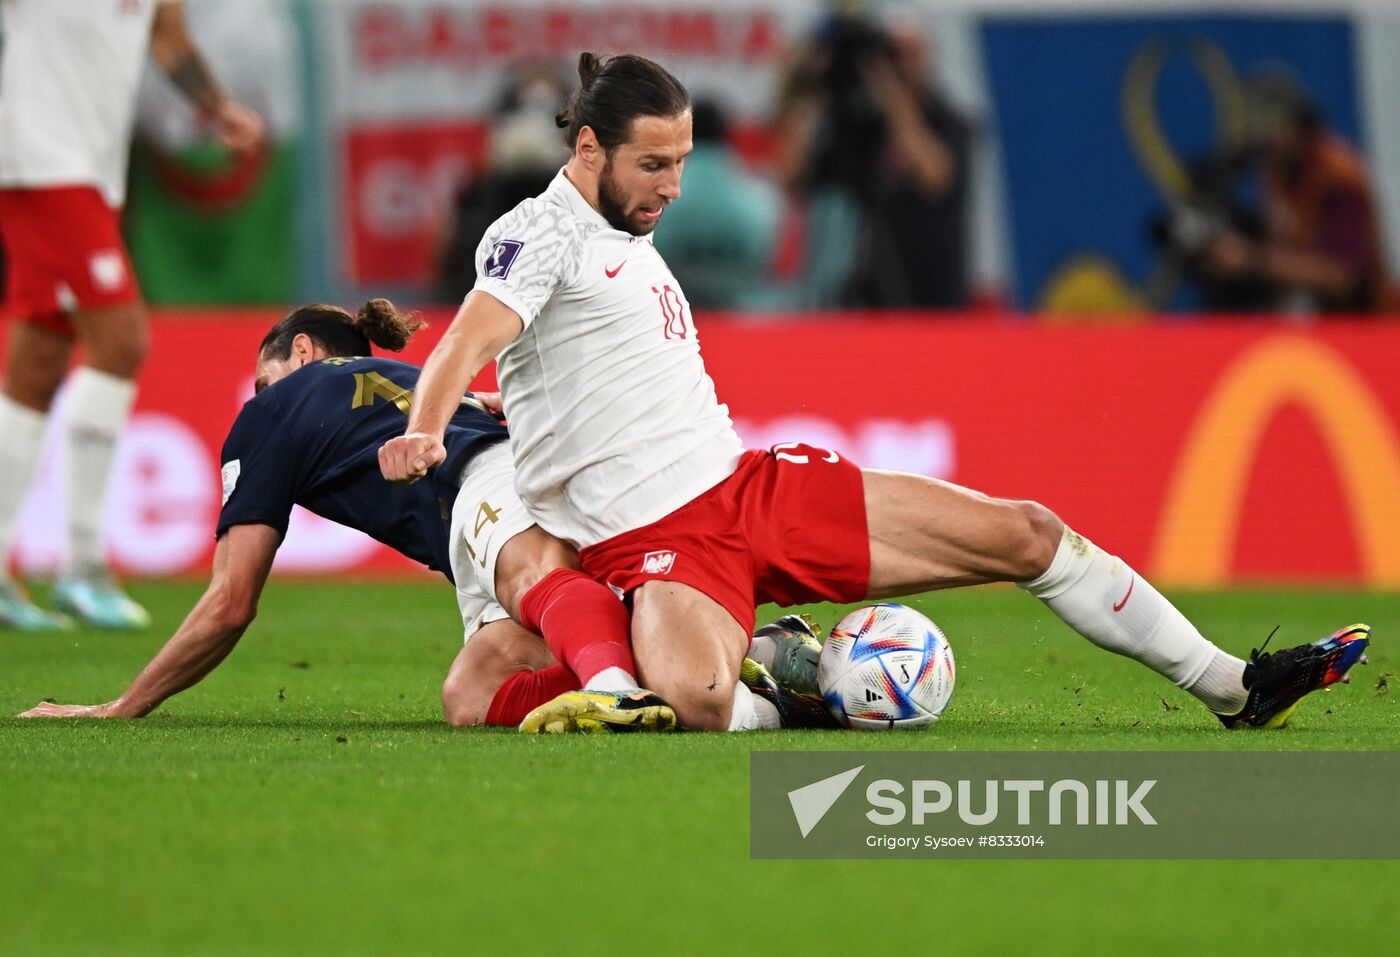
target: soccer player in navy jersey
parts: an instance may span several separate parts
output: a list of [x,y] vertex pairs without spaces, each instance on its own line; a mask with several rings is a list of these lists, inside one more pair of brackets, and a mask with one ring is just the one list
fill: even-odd
[[370,357],[371,343],[397,352],[422,324],[398,312],[386,300],[373,300],[354,316],[335,307],[316,305],[297,308],[271,329],[259,349],[255,397],[243,406],[222,451],[223,501],[211,583],[182,625],[119,698],[93,706],[41,703],[23,717],[140,717],[204,677],[227,656],[254,618],[257,602],[296,503],[332,521],[356,528],[455,581],[467,639],[442,688],[448,723],[518,725],[537,707],[579,687],[562,716],[557,706],[550,712],[551,730],[657,730],[674,726],[674,713],[656,698],[636,691],[626,609],[611,591],[580,573],[576,551],[539,529],[515,496],[506,429],[479,400],[465,395],[446,432],[447,461],[428,480],[411,485],[387,483],[380,474],[377,449],[402,430],[420,370],[402,361]]

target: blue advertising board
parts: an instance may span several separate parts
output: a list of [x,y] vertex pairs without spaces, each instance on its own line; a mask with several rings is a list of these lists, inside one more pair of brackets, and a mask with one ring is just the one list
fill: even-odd
[[[1072,308],[1129,308],[1147,302],[1149,282],[1163,257],[1151,224],[1190,192],[1188,167],[1200,157],[1229,147],[1243,127],[1243,83],[1262,69],[1291,74],[1319,108],[1327,124],[1353,143],[1361,143],[1351,21],[1336,16],[1222,17],[1123,16],[1062,18],[990,17],[982,22],[982,40],[1009,187],[1017,305],[1033,309],[1072,303]],[[1172,288],[1156,305],[1187,311],[1194,305],[1189,288]]]

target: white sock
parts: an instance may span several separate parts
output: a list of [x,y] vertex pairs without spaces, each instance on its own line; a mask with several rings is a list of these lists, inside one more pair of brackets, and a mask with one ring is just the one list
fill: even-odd
[[1140,662],[1196,696],[1213,711],[1232,714],[1242,709],[1247,693],[1241,682],[1245,663],[1225,653],[1203,637],[1195,627],[1152,586],[1118,558],[1109,555],[1067,527],[1049,569],[1038,578],[1020,586],[1037,597],[1069,625],[1097,646]]
[[47,416],[0,394],[0,581],[7,579],[18,519],[40,458]]
[[736,682],[734,700],[729,731],[741,731],[767,729],[777,729],[782,726],[777,708],[770,702],[756,695],[742,682]]
[[638,689],[640,685],[635,677],[621,668],[613,665],[599,672],[583,683],[584,690],[618,692]]
[[751,645],[746,656],[771,670],[777,653],[777,640],[770,635],[755,635],[751,640]]
[[1212,710],[1222,714],[1231,715],[1239,713],[1245,705],[1248,694],[1242,683],[1246,662],[1217,648],[1214,657],[1197,681],[1185,689]]
[[136,392],[135,382],[82,366],[71,376],[67,408],[68,475],[67,479],[68,569],[75,570],[105,565],[106,560],[101,531],[102,514],[118,441],[129,419]]

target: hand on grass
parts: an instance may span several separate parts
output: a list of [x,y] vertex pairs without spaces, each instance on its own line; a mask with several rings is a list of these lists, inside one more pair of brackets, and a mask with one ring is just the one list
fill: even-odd
[[95,705],[67,705],[44,701],[17,716],[21,718],[102,718],[113,717],[112,709],[114,703]]

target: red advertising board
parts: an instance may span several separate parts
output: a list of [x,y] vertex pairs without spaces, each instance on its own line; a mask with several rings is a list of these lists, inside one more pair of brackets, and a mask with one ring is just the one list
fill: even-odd
[[[1343,325],[1307,330],[1264,324],[1216,323],[1051,329],[1021,323],[905,317],[789,317],[773,323],[700,316],[699,329],[707,364],[743,438],[754,447],[797,439],[838,449],[862,465],[927,473],[1002,496],[1034,498],[1053,508],[1071,525],[1163,584],[1207,586],[1250,580],[1305,580],[1400,588],[1400,356],[1400,335],[1390,326]],[[275,313],[193,315],[170,313],[158,317],[133,428],[124,444],[106,523],[113,553],[124,570],[147,574],[194,572],[207,568],[219,500],[218,453],[224,434],[250,390],[254,351]],[[358,535],[302,513],[292,525],[280,561],[284,571],[405,571],[409,563]],[[21,525],[20,560],[31,568],[49,567],[60,557],[60,463],[51,457]],[[420,362],[450,317],[435,314],[432,328],[406,354]]]
[[348,130],[343,143],[343,205],[349,228],[344,230],[345,258],[352,281],[368,285],[387,282],[424,283],[433,276],[434,250],[451,224],[457,194],[472,172],[483,167],[488,132],[486,124],[473,121],[362,125]]

